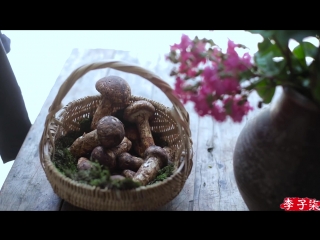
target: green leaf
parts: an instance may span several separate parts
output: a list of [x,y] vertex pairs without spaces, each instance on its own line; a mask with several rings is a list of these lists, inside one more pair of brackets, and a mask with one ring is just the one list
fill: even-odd
[[282,53],[278,47],[277,45],[271,43],[269,39],[264,39],[263,43],[258,44],[259,50],[254,56],[254,58],[255,62],[259,69],[265,76],[270,77],[274,76],[280,73],[284,68],[286,61],[284,60],[280,62],[276,62],[272,59],[275,57],[283,57]]
[[305,57],[310,57],[314,58],[317,52],[318,48],[316,46],[309,42],[301,42],[295,49],[294,47],[293,53],[298,59],[302,59],[301,58],[305,59]]
[[309,37],[315,37],[320,34],[320,30],[245,30],[255,34],[259,34],[266,39],[271,39],[277,42],[277,43],[282,49],[286,49],[288,45],[290,39],[293,39],[300,43],[302,42],[304,38]]
[[289,39],[293,39],[300,43],[302,42],[304,38],[309,37],[316,37],[317,34],[319,34],[319,30],[279,30],[280,33],[278,34],[285,38]]
[[255,88],[259,96],[262,98],[263,102],[267,104],[270,103],[274,95],[275,91],[275,86],[272,84],[271,84],[270,80],[266,79],[262,79],[261,81],[257,82],[257,85],[256,83]]

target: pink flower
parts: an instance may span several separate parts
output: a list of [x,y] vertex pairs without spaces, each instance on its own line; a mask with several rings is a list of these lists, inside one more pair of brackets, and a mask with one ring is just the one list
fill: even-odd
[[214,102],[213,107],[211,111],[211,116],[213,116],[218,122],[222,122],[225,121],[226,117],[227,116],[225,111],[221,106],[216,103],[215,104]]
[[186,74],[187,76],[191,78],[196,76],[196,75],[198,71],[195,69],[189,69]]
[[175,50],[179,50],[183,51],[187,49],[192,43],[192,41],[187,35],[183,34],[181,38],[181,40],[180,44],[175,44],[172,46],[171,47],[171,51]]
[[239,47],[239,44],[235,44],[234,42],[229,39],[228,38],[228,43],[227,54],[231,54],[235,52],[235,47]]
[[210,107],[207,100],[207,96],[205,95],[199,95],[197,96],[193,95],[190,100],[194,102],[196,104],[194,105],[195,111],[200,115],[198,116],[203,116],[207,115],[210,111]]
[[236,96],[232,97],[230,96],[223,100],[223,101],[227,114],[232,118],[234,122],[241,122],[243,118],[243,116],[247,114],[248,112],[248,111],[253,109],[250,105],[248,101],[246,101],[243,103],[241,103],[242,97],[240,96]]
[[252,67],[251,56],[250,57],[249,53],[245,53],[242,58],[241,61],[242,64],[239,66],[239,70],[242,71],[244,71]]
[[[209,115],[221,122],[225,120],[228,115],[236,122],[240,122],[243,118],[252,108],[247,101],[243,100],[241,95],[240,76],[243,71],[247,71],[252,65],[251,60],[251,56],[247,53],[240,58],[235,48],[240,46],[229,39],[228,44],[227,52],[223,53],[217,47],[210,50],[206,48],[207,43],[198,39],[193,41],[187,36],[182,34],[181,43],[171,46],[171,51],[179,50],[178,55],[174,58],[178,59],[178,68],[176,71],[176,80],[174,88],[174,93],[184,104],[190,101],[194,103],[194,107],[199,116]],[[183,81],[187,79],[195,80],[197,76],[200,80],[199,85],[188,88],[188,82]],[[210,64],[202,69],[201,63]],[[198,75],[199,70],[202,74]],[[169,59],[167,60],[174,61]]]
[[236,80],[238,79],[232,78],[225,78],[224,80],[223,78],[221,85],[223,85],[225,93],[229,94],[233,94],[237,93],[240,89],[240,85],[238,81]]

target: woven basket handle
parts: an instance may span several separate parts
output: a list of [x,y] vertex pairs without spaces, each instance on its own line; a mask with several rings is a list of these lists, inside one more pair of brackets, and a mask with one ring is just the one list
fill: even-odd
[[[171,110],[172,115],[178,124],[179,129],[180,133],[183,132],[190,138],[190,141],[185,141],[187,149],[191,149],[190,143],[191,139],[191,134],[189,126],[189,115],[183,105],[173,93],[173,89],[171,88],[169,84],[164,81],[159,77],[153,73],[141,67],[119,61],[107,61],[103,62],[98,62],[90,64],[86,64],[74,70],[69,77],[65,80],[61,86],[52,104],[49,109],[49,113],[46,118],[45,127],[44,133],[41,140],[41,143],[45,143],[45,139],[50,139],[50,141],[53,141],[51,136],[50,129],[48,129],[49,124],[52,119],[55,115],[62,107],[62,101],[63,99],[77,80],[79,79],[87,73],[92,70],[107,68],[115,69],[120,71],[134,74],[142,77],[149,81],[160,89],[169,99],[172,102],[173,106]],[[185,171],[189,172],[191,170],[192,164],[185,163],[186,165]],[[40,153],[44,158],[43,148],[40,148]],[[188,155],[193,154],[188,152],[186,154]],[[189,156],[186,157],[189,159]]]

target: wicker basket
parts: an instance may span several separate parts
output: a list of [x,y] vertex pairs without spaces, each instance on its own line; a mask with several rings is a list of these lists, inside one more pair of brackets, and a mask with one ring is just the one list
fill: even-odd
[[[84,65],[75,70],[65,81],[61,86],[58,93],[51,106],[45,122],[44,131],[40,143],[39,148],[41,164],[45,172],[47,178],[53,188],[54,192],[60,197],[75,206],[89,210],[120,210],[124,211],[133,210],[155,210],[164,205],[176,197],[182,189],[191,171],[193,163],[192,158],[193,156],[191,134],[189,126],[189,117],[187,112],[184,107],[177,98],[173,95],[171,87],[165,82],[151,72],[140,67],[117,61],[109,61]],[[101,69],[103,68],[109,68],[138,75],[148,80],[162,90],[173,104],[171,109],[157,102],[140,97],[134,96],[131,97],[131,102],[143,99],[152,103],[156,110],[155,118],[150,123],[151,130],[161,134],[161,138],[168,142],[169,146],[175,151],[175,159],[176,169],[173,174],[164,181],[130,190],[117,190],[103,189],[80,183],[65,176],[58,171],[50,159],[55,149],[55,140],[69,131],[75,130],[79,130],[79,120],[86,117],[92,117],[100,101],[100,96],[90,96],[71,102],[62,109],[61,102],[76,81],[91,70]],[[59,110],[60,112],[58,117],[54,117]]]

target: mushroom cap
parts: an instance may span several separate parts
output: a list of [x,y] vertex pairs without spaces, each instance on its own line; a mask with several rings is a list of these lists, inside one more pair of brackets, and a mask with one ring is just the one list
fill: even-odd
[[155,157],[159,159],[161,164],[160,165],[160,169],[168,164],[168,155],[166,151],[162,148],[158,146],[154,145],[153,145],[149,147],[148,147],[145,152],[144,154],[145,158],[146,159],[150,157]]
[[108,76],[102,78],[96,82],[95,86],[97,91],[100,92],[103,97],[107,97],[109,101],[116,105],[119,105],[128,104],[131,96],[131,89],[129,85],[123,78],[116,76]]
[[155,111],[155,107],[149,102],[145,100],[140,100],[134,102],[125,109],[124,114],[124,119],[130,122],[133,122],[142,121],[149,118],[149,117],[153,115]]
[[110,176],[110,179],[113,180],[121,180],[125,179],[125,177],[121,175],[114,175]]
[[91,162],[92,164],[92,162],[87,159],[88,158],[82,157],[78,159],[77,168],[80,170],[87,170],[92,168]]
[[100,164],[105,166],[109,168],[110,171],[114,170],[116,166],[116,158],[113,152],[105,149],[101,146],[96,146],[98,147],[94,148],[91,154],[91,159],[92,161],[97,160]]
[[137,171],[144,162],[145,161],[141,158],[140,158],[133,156],[127,152],[124,152],[117,156],[117,164],[119,169],[128,169],[133,171]]
[[97,125],[97,132],[98,140],[100,141],[101,145],[107,148],[111,148],[116,146],[120,144],[124,138],[125,134],[124,126],[122,122],[117,118],[113,116],[105,116],[100,119]]

